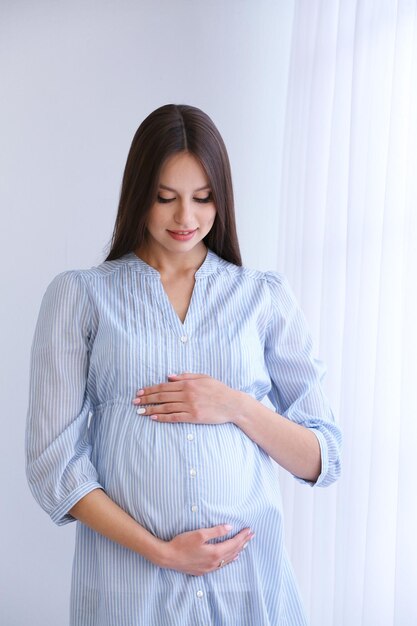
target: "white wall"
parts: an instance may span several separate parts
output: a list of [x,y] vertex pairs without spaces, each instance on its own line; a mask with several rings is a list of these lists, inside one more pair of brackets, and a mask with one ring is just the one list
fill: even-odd
[[0,153],[1,349],[0,377],[2,406],[0,425],[0,475],[2,500],[0,522],[0,625],[7,626],[66,626],[74,525],[57,529],[32,498],[25,481],[23,447],[27,399],[29,350],[41,297],[52,277],[64,269],[87,267],[100,262],[112,230],[123,168],[133,134],[142,119],[155,108],[169,102],[194,104],[207,112],[218,126],[228,147],[234,176],[239,231],[245,265],[265,269],[276,268],[279,188],[287,71],[294,1],[254,0],[112,0],[36,1],[0,0],[0,72],[3,95],[0,101]]

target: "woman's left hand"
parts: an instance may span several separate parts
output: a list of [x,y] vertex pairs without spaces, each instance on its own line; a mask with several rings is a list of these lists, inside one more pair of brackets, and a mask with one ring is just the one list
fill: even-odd
[[211,424],[218,424],[235,421],[239,415],[243,394],[229,387],[218,380],[203,374],[184,373],[179,375],[173,375],[168,377],[169,382],[155,385],[139,390],[133,403],[138,406],[138,413],[160,422],[183,422]]

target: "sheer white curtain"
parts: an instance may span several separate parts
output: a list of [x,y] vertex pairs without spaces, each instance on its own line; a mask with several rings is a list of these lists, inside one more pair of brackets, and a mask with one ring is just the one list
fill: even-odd
[[295,5],[285,130],[280,215],[278,269],[287,274],[311,325],[318,353],[327,363],[326,386],[344,434],[343,476],[338,485],[325,490],[307,490],[286,475],[282,475],[288,545],[313,626],[411,626],[417,623],[417,490],[415,483],[417,452],[417,286],[417,4],[415,0],[297,0]]

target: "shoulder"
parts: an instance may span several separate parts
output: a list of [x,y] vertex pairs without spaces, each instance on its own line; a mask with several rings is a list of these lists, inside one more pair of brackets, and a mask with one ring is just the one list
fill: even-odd
[[86,269],[74,269],[64,271],[55,276],[49,284],[48,289],[60,290],[64,289],[69,290],[81,289],[89,283],[98,280],[114,275],[120,274],[121,272],[128,264],[125,257],[114,261],[106,261],[96,266]]
[[72,273],[75,273],[79,280],[85,283],[89,282],[113,277],[116,278],[120,276],[125,270],[129,268],[131,264],[130,255],[126,255],[118,259],[110,261],[105,261],[98,265],[88,269],[78,270],[73,270]]
[[224,288],[234,288],[238,285],[245,294],[249,296],[251,300],[258,302],[263,309],[269,319],[276,318],[283,319],[287,319],[300,309],[296,297],[285,274],[273,270],[264,271],[252,269],[245,266],[237,266],[220,258],[218,269],[219,273],[223,278],[226,284],[223,284]]
[[263,271],[250,268],[246,266],[238,266],[226,261],[223,259],[219,259],[218,269],[221,274],[233,281],[238,281],[260,287],[262,286],[268,291],[275,294],[280,291],[291,290],[286,276],[282,273],[270,270],[268,271]]
[[115,260],[117,261],[104,262],[97,266],[87,269],[75,269],[63,271],[54,277],[47,286],[42,299],[41,311],[50,310],[65,312],[69,314],[75,309],[87,309],[91,307],[94,290],[94,283],[101,281],[107,277],[118,276],[123,268],[127,265],[125,260]]

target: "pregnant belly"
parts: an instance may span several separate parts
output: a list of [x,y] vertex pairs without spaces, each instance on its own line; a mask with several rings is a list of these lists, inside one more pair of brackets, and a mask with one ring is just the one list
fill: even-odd
[[162,539],[168,540],[181,532],[230,522],[236,532],[245,526],[253,526],[268,509],[281,509],[277,477],[269,457],[241,431],[232,424],[213,425],[177,424],[164,424],[137,415],[134,409],[125,405],[108,407],[102,414],[93,449],[93,461],[98,469],[100,481],[109,496],[149,531]]

